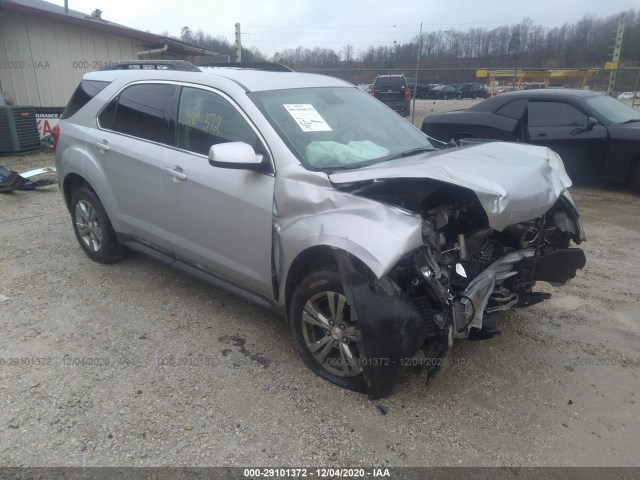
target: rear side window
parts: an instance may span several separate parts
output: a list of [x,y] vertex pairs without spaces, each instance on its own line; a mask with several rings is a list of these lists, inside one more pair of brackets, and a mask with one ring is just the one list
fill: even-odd
[[[131,86],[122,91],[118,98],[113,129],[118,132],[159,143],[167,143],[169,126],[168,118],[170,114],[167,110],[172,104],[175,86],[167,84],[143,84]],[[102,126],[103,116],[110,106],[101,115],[100,121]],[[103,120],[109,122],[108,112]]]
[[74,92],[64,110],[60,118],[65,119],[70,117],[76,113],[109,84],[111,82],[90,80],[82,80],[81,82]]

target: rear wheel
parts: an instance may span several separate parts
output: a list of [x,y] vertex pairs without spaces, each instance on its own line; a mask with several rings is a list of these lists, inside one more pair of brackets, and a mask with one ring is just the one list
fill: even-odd
[[343,287],[337,271],[328,269],[321,269],[310,274],[302,281],[293,294],[289,313],[291,330],[296,348],[306,365],[317,374],[335,384],[348,389],[363,392],[365,388],[359,353],[360,333],[359,325],[351,315],[351,308],[346,299]]
[[127,250],[118,241],[110,221],[99,199],[93,190],[86,186],[81,186],[73,192],[70,207],[75,235],[86,255],[93,260],[100,263],[109,263],[121,258]]

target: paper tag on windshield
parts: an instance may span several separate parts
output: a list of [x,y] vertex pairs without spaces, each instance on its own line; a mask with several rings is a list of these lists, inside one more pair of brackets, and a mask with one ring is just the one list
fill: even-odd
[[284,107],[298,124],[303,132],[311,132],[332,131],[331,127],[326,122],[311,104],[283,104]]

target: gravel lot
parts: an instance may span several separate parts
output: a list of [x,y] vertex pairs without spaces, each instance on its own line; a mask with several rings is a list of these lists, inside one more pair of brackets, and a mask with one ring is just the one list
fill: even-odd
[[[282,318],[136,253],[108,267],[91,262],[78,247],[57,186],[0,196],[0,466],[407,466],[486,465],[509,466],[640,466],[640,332],[639,309],[640,262],[637,251],[640,240],[640,196],[605,187],[577,188],[573,190],[589,240],[584,246],[589,264],[570,285],[556,289],[541,282],[536,289],[554,293],[550,301],[496,318],[501,335],[482,341],[456,344],[452,363],[427,385],[423,375],[406,374],[397,393],[381,402],[335,387],[312,374],[293,351],[291,338]],[[0,164],[18,171],[54,163],[51,153],[0,158]],[[464,108],[473,101],[420,102],[416,123],[432,110]],[[98,365],[76,364],[82,358],[98,359]]]

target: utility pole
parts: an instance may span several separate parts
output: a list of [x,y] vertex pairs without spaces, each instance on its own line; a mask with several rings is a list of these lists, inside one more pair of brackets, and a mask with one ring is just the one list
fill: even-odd
[[236,58],[236,63],[240,63],[242,61],[241,58],[241,52],[242,48],[241,41],[241,28],[240,23],[235,23],[235,36]]
[[418,44],[416,65],[414,85],[414,89],[412,103],[412,112],[411,123],[414,124],[415,116],[415,107],[416,97],[418,89],[418,73],[419,67],[420,57],[422,46],[422,21],[420,27],[419,39]]
[[612,61],[612,66],[607,93],[611,96],[616,88],[618,69],[618,64],[620,56],[622,42],[625,24],[624,12],[620,14],[617,32],[613,48]]

